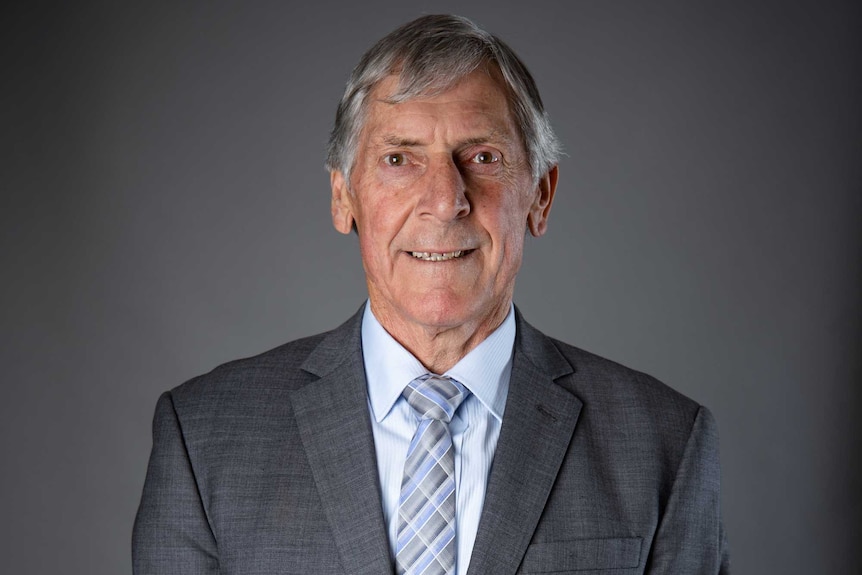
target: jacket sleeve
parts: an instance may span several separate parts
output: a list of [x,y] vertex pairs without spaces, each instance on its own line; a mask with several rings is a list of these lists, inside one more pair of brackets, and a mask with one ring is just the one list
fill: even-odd
[[219,570],[216,540],[209,522],[184,440],[182,431],[170,392],[165,392],[158,401],[153,422],[153,445],[143,492],[133,530],[132,545],[133,571],[135,575],[206,575],[217,574]]
[[707,408],[701,407],[697,414],[667,502],[662,514],[647,564],[646,575],[729,575],[729,554],[720,511],[720,474],[717,426],[712,415]]

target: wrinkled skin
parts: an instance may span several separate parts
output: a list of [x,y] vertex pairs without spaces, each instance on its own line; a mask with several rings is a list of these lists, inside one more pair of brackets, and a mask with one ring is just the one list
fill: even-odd
[[508,312],[522,256],[526,229],[536,236],[544,234],[556,184],[556,166],[534,183],[524,146],[510,111],[498,73],[480,69],[462,79],[446,92],[430,97],[418,97],[397,104],[386,101],[398,82],[394,75],[381,82],[369,96],[369,105],[348,187],[341,172],[332,172],[332,220],[337,230],[346,234],[356,225],[372,310],[383,326],[428,368],[441,374],[500,325]]

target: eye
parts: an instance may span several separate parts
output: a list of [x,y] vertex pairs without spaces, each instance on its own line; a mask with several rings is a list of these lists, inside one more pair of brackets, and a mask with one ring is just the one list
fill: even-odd
[[471,159],[472,162],[482,164],[490,164],[499,161],[499,159],[496,155],[491,152],[487,151],[483,151],[474,155]]
[[386,165],[392,167],[397,167],[402,166],[406,163],[406,159],[404,155],[405,154],[397,153],[385,155],[383,160]]

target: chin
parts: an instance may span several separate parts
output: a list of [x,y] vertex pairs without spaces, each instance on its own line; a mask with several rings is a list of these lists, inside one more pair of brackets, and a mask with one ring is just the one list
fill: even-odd
[[430,327],[435,327],[443,329],[452,328],[465,324],[476,318],[477,314],[475,303],[464,297],[429,294],[417,299],[413,299],[405,309],[407,315],[415,323]]

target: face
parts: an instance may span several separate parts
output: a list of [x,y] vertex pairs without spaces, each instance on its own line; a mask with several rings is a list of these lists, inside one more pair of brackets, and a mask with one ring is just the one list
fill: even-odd
[[370,96],[349,186],[340,172],[332,172],[332,214],[335,228],[348,234],[355,222],[372,307],[376,316],[403,327],[439,331],[460,327],[476,330],[497,318],[501,321],[508,309],[521,260],[526,229],[536,236],[543,235],[556,183],[556,167],[535,184],[519,133],[511,115],[504,90],[495,75],[480,69],[465,77],[450,90],[432,97],[420,97],[394,104],[385,101],[398,84],[394,76],[380,83]]

